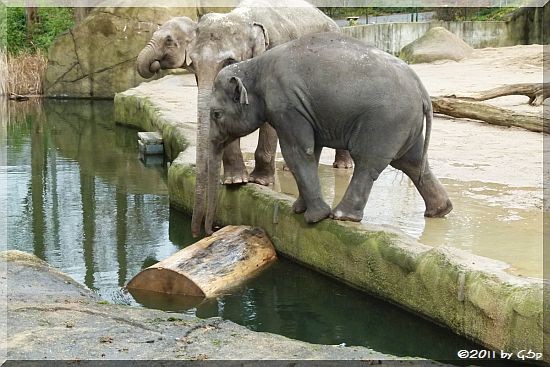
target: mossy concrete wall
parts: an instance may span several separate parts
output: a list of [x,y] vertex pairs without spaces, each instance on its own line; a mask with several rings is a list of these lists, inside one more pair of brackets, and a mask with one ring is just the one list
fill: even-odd
[[[216,217],[219,224],[246,224],[264,228],[271,238],[278,252],[298,262],[350,285],[414,312],[492,349],[513,352],[524,350],[543,351],[543,337],[548,336],[543,327],[543,316],[547,303],[543,302],[543,280],[513,276],[504,271],[506,264],[447,247],[428,247],[393,229],[354,223],[326,220],[314,225],[305,224],[302,215],[295,215],[291,210],[292,198],[258,185],[250,184],[241,187],[222,187],[219,191],[219,204]],[[170,200],[173,206],[189,213],[192,211],[195,180],[195,147],[190,143],[194,138],[193,125],[165,119],[167,112],[155,108],[156,101],[152,98],[141,96],[131,90],[115,97],[115,121],[132,124],[146,130],[156,129],[162,131],[170,146],[180,146],[184,149],[171,164],[168,173]],[[186,143],[170,141],[184,139]],[[545,359],[550,361],[550,355],[546,354]],[[175,150],[168,154],[174,156]]]

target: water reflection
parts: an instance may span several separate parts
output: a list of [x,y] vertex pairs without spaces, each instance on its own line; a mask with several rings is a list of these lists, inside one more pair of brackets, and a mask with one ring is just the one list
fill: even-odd
[[[107,298],[122,297],[119,289],[149,261],[164,258],[189,242],[190,238],[172,242],[168,239],[169,214],[166,181],[163,167],[145,167],[137,158],[136,131],[114,126],[112,122],[113,103],[100,101],[76,102],[45,101],[44,106],[25,111],[10,110],[10,122],[7,128],[7,198],[3,198],[3,206],[11,209],[7,211],[9,247],[34,253]],[[171,216],[178,221],[177,227],[186,225],[187,220],[175,213]]]

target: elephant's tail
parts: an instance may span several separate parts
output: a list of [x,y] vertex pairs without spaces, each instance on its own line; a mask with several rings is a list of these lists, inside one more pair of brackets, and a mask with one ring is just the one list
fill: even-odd
[[431,133],[433,114],[433,110],[431,100],[429,94],[426,93],[426,97],[423,100],[423,106],[424,114],[426,121],[425,135],[421,166],[420,171],[419,184],[422,184],[423,178],[424,173],[427,165],[427,156],[429,144]]

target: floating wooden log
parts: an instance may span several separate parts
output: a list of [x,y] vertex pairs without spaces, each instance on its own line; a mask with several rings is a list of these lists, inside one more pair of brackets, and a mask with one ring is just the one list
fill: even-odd
[[135,289],[163,293],[205,297],[211,297],[221,294],[254,275],[261,269],[276,259],[276,252],[270,240],[265,232],[259,228],[243,226],[228,226],[216,232],[212,236],[205,238],[140,272],[128,283],[127,288],[131,291]]
[[492,124],[503,126],[511,126],[523,128],[532,131],[550,133],[550,121],[539,114],[522,113],[477,102],[471,102],[455,98],[441,97],[431,97],[434,112],[443,114],[454,117],[480,120]]
[[21,101],[25,101],[29,100],[29,97],[27,96],[17,94],[13,93],[10,92],[8,96],[9,99],[12,100],[20,102]]

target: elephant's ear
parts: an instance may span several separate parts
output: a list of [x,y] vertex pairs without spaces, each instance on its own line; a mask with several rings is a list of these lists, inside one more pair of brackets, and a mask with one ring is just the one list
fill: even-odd
[[241,79],[237,77],[233,76],[230,80],[230,83],[235,85],[233,100],[236,103],[244,104],[248,105],[249,103],[247,93],[247,91]]
[[178,27],[177,38],[180,41],[179,48],[180,46],[185,55],[184,63],[183,67],[189,67],[192,62],[190,58],[191,45],[192,45],[196,37],[197,22],[187,17],[176,17],[171,19],[176,23]]
[[253,38],[252,57],[258,56],[264,52],[269,48],[269,36],[267,31],[265,27],[260,23],[254,22],[253,25]]

